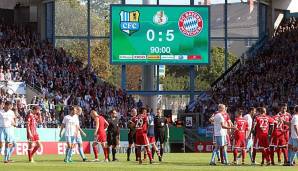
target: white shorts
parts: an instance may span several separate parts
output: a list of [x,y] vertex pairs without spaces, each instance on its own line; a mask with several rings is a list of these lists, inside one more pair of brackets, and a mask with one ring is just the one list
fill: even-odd
[[74,144],[76,143],[76,137],[74,136],[65,136],[65,140],[67,143]]
[[4,142],[8,143],[6,142],[10,143],[15,141],[14,138],[14,127],[1,127],[0,130],[0,142]]
[[83,140],[82,142],[82,138],[83,137],[79,136],[75,138],[75,143],[80,144],[82,144]]
[[214,136],[215,140],[215,144],[219,146],[225,146],[227,144],[226,137],[227,136]]
[[290,138],[289,143],[291,145],[295,148],[298,148],[298,139],[296,138]]

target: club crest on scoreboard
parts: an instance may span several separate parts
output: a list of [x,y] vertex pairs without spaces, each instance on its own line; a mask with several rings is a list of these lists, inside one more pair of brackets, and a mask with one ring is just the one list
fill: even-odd
[[202,31],[203,27],[203,20],[201,16],[197,12],[191,11],[187,11],[182,14],[181,15],[179,19],[178,24],[179,29],[184,35],[188,37],[192,37],[196,36]]
[[131,35],[139,30],[140,26],[139,20],[140,16],[140,12],[138,11],[123,11],[123,9],[120,13],[120,28],[122,31],[130,36]]
[[160,10],[162,11],[157,11],[155,15],[153,17],[153,23],[157,24],[158,25],[163,25],[167,23],[168,19],[168,18],[164,11]]

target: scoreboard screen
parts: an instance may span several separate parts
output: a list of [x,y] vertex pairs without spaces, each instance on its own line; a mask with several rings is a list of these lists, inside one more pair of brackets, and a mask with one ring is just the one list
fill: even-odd
[[209,64],[210,59],[209,51],[210,53],[210,37],[209,6],[163,6],[141,5],[111,5],[110,12],[111,17],[110,22],[111,35],[110,36],[110,60],[112,64],[165,64],[204,65]]

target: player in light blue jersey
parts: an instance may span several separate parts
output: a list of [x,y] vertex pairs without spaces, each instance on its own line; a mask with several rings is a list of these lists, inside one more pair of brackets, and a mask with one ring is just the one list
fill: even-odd
[[[84,153],[83,147],[83,143],[81,134],[86,137],[86,134],[80,127],[79,125],[78,130],[79,128],[78,135],[76,138],[76,143],[78,146],[78,150],[81,157],[84,163],[85,162],[87,161],[87,159]],[[77,122],[79,123],[79,117],[82,113],[82,108],[78,106],[74,106],[74,110],[76,118],[77,118]]]

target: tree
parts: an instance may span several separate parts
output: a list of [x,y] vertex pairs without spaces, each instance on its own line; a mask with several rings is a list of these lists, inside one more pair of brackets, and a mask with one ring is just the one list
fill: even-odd
[[140,82],[142,75],[142,67],[139,65],[127,65],[127,89],[130,90],[140,90],[141,88],[141,82]]
[[177,73],[172,73],[165,76],[165,77],[161,79],[160,83],[163,84],[163,90],[171,91],[172,90],[187,90],[189,89],[188,78],[187,76],[183,76],[177,77],[175,74]]
[[[88,31],[87,30],[87,1],[81,0],[56,0],[55,3],[55,32],[57,36],[86,36]],[[110,65],[109,60],[109,39],[95,39],[91,41],[91,64],[98,76],[114,85],[120,85],[120,67],[116,66]],[[116,2],[113,0],[105,0],[102,6],[103,1],[101,0],[99,1],[91,0],[90,20],[91,28],[91,35],[96,36],[104,36],[109,34],[109,22],[107,17],[109,13],[109,2]],[[56,39],[56,47],[63,47],[67,51],[74,57],[78,59],[87,66],[88,60],[88,48],[87,39]]]
[[[224,48],[219,47],[215,47],[211,49],[211,64],[207,66],[201,67],[198,68],[196,84],[197,84],[197,88],[198,88],[201,90],[206,90],[211,87],[210,86],[220,75],[224,73]],[[231,66],[236,62],[237,58],[236,56],[230,53],[228,53],[228,66]]]
[[[211,84],[223,73],[224,73],[224,48],[216,47],[215,47],[211,49],[211,64],[207,66],[202,67],[198,67],[197,74],[198,75],[196,81],[196,89],[201,90],[207,90],[209,89]],[[166,76],[161,81],[162,84],[164,84],[164,90],[188,90],[189,88],[189,67],[185,66],[167,66],[166,71]],[[237,58],[236,56],[229,53],[228,56],[228,62],[229,66],[236,62]]]

